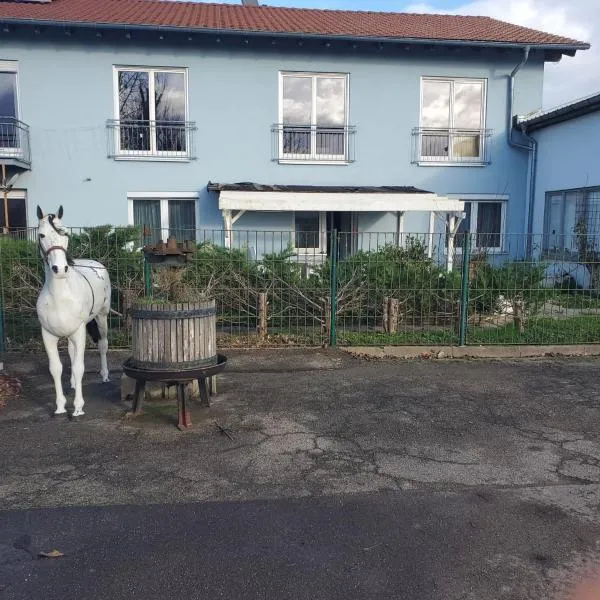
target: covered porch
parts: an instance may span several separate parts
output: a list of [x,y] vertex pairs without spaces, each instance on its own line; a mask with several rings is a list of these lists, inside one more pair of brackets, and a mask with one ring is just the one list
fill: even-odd
[[[435,215],[442,216],[446,220],[449,246],[453,244],[454,236],[463,217],[464,202],[410,186],[325,186],[303,185],[266,185],[250,182],[225,184],[209,182],[207,190],[218,193],[218,207],[222,214],[226,247],[231,248],[235,230],[244,229],[239,220],[247,213],[255,213],[252,223],[256,224],[262,213],[285,213],[291,216],[284,228],[289,235],[290,242],[299,256],[309,255],[324,259],[331,253],[331,239],[334,232],[338,234],[338,257],[343,258],[359,250],[375,249],[372,245],[396,244],[401,245],[405,232],[416,233],[413,229],[405,230],[405,220],[410,213],[421,213],[423,226],[420,232],[431,247],[435,226]],[[370,240],[369,233],[377,237]],[[370,248],[362,247],[367,242]]]

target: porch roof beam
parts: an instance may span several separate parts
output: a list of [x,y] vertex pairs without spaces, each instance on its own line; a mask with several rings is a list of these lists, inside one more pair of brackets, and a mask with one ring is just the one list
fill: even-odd
[[464,211],[464,201],[426,193],[333,193],[237,191],[224,190],[219,193],[219,210],[279,211],[277,212],[293,211],[369,212],[402,212],[415,211],[460,212]]

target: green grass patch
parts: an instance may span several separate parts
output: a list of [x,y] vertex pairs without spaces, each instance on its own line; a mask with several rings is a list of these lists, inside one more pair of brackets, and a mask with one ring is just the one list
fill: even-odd
[[582,309],[582,310],[589,309],[600,309],[600,298],[584,293],[573,293],[569,294],[559,294],[553,300],[563,308]]
[[[530,345],[600,343],[600,316],[583,315],[564,319],[542,318],[531,319],[526,322],[524,333],[520,334],[512,323],[496,328],[487,328],[470,325],[467,330],[467,345],[504,345],[523,344]],[[458,335],[449,329],[445,330],[401,331],[394,334],[379,332],[339,332],[338,341],[339,345],[371,346],[394,345],[453,345],[458,343]]]
[[458,339],[456,334],[450,330],[423,330],[421,331],[412,331],[398,332],[394,334],[379,332],[338,332],[338,344],[349,346],[371,346],[394,345],[450,345],[456,343]]

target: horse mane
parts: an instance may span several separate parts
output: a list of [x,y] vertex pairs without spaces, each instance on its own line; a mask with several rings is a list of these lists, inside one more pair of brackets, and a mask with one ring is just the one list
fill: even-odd
[[55,231],[57,233],[60,235],[68,236],[68,235],[67,231],[63,228],[62,229],[58,229],[54,223],[54,219],[56,218],[56,214],[51,213],[47,215],[48,217],[48,221],[49,223]]

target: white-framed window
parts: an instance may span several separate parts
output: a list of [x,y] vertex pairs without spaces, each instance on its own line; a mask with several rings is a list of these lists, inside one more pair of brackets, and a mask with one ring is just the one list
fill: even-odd
[[421,164],[482,164],[486,162],[485,142],[487,133],[485,129],[486,115],[486,100],[487,80],[480,79],[430,77],[421,77],[420,126],[418,130],[417,161]]
[[349,161],[348,97],[349,81],[349,74],[327,73],[279,72],[279,116],[278,137],[280,161],[297,162],[344,163]]
[[164,193],[140,192],[128,194],[128,224],[147,230],[154,244],[160,239],[166,242],[169,237],[175,237],[178,241],[191,240],[196,240],[198,193],[184,193],[170,192]]
[[188,81],[187,68],[114,67],[114,91],[116,133],[115,138],[115,155],[119,157],[151,157],[184,159],[190,157],[190,131],[188,113]]
[[296,211],[294,214],[294,243],[296,251],[301,254],[312,254],[326,251],[327,244],[326,227],[326,213],[314,211]]
[[579,252],[583,243],[587,249],[600,250],[600,187],[586,188],[547,192],[544,223],[544,250],[575,253]]
[[0,60],[0,154],[3,156],[18,156],[23,152],[20,122],[18,72],[18,63],[15,61],[4,61]]
[[455,247],[459,250],[462,246],[464,233],[469,230],[471,232],[472,248],[476,250],[499,252],[503,251],[506,228],[506,216],[507,202],[503,200],[488,200],[484,201],[467,201],[464,206],[465,218],[461,221],[457,233]]

